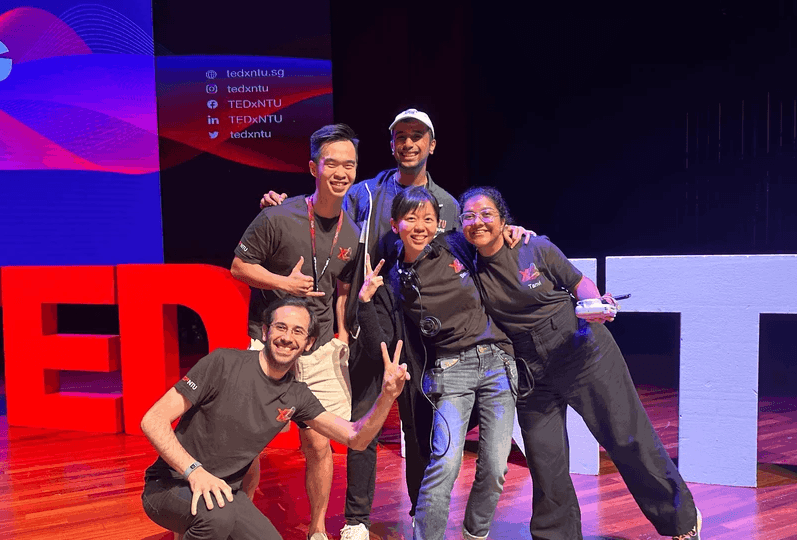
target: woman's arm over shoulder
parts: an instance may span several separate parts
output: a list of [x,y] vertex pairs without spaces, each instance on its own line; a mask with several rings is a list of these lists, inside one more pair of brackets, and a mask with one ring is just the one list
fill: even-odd
[[446,249],[456,258],[470,269],[473,270],[472,263],[475,259],[476,251],[475,247],[467,241],[462,233],[458,231],[449,231],[435,238],[434,242]]

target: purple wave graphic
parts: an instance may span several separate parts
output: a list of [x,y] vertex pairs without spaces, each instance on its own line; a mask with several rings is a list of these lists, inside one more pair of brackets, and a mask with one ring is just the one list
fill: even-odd
[[59,56],[69,56],[95,53],[114,54],[154,55],[154,43],[150,31],[142,28],[119,11],[99,4],[82,4],[70,8],[58,17],[42,9],[22,6],[0,14],[0,34],[11,52],[9,56],[16,64]]
[[78,34],[94,53],[143,55],[154,56],[154,43],[151,33],[140,27],[123,14],[116,10],[108,7],[96,4],[80,4],[61,14],[60,19]]
[[75,31],[53,14],[41,9],[28,7],[19,7],[11,10],[0,15],[0,34],[9,51],[8,56],[17,64],[51,57],[90,54],[91,50]]
[[[45,11],[32,8],[18,8],[0,15],[0,32],[15,63],[9,77],[0,84],[0,169],[80,169],[139,174],[158,171],[157,124],[152,43],[138,27],[116,11],[100,6],[79,6],[66,12],[65,17],[75,29]],[[99,50],[124,54],[97,54]],[[92,43],[93,53],[86,42]]]
[[[90,110],[61,104],[16,100],[7,103],[13,112],[15,118],[50,141],[71,154],[96,165],[98,169],[140,173],[157,170],[157,135],[115,118]],[[73,168],[74,163],[54,161],[46,168]],[[21,151],[27,151],[26,147],[21,145]]]

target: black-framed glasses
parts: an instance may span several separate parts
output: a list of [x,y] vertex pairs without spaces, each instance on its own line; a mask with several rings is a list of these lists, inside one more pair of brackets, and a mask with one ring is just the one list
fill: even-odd
[[477,213],[475,212],[464,212],[458,217],[463,226],[474,224],[478,218],[484,223],[491,223],[500,217],[500,214],[494,210],[486,209]]

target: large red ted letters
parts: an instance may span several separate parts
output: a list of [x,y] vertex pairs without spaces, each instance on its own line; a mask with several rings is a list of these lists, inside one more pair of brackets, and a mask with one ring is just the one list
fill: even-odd
[[[220,347],[245,348],[249,342],[246,335],[249,289],[231,276],[228,270],[208,265],[122,265],[101,267],[4,267],[1,274],[4,329],[8,421],[10,425],[89,431],[140,433],[139,423],[144,413],[179,377],[179,359],[176,311],[177,304],[193,309],[202,319],[207,332],[210,350]],[[120,336],[57,334],[56,304],[118,304]],[[110,372],[122,368],[122,395],[59,392],[59,370]]]

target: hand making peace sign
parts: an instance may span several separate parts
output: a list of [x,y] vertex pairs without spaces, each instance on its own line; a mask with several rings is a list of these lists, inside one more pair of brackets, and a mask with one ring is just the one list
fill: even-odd
[[370,302],[378,287],[383,285],[383,278],[380,274],[380,270],[384,264],[385,260],[381,259],[376,268],[372,269],[371,266],[370,255],[366,253],[365,258],[365,265],[366,273],[363,284],[359,293],[359,300],[365,303]]
[[387,345],[382,341],[381,348],[384,365],[384,372],[382,388],[382,394],[392,399],[396,399],[403,389],[405,381],[410,380],[410,374],[408,373],[406,364],[399,364],[403,343],[400,339],[396,345],[392,362],[388,352]]

